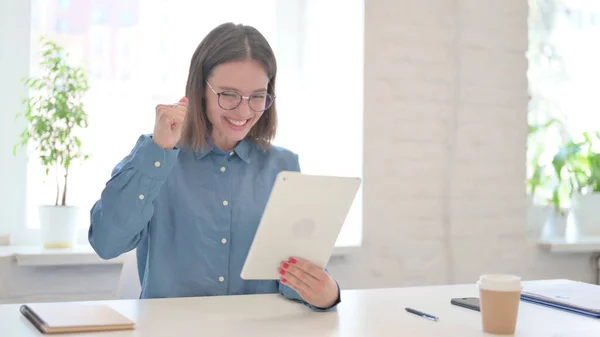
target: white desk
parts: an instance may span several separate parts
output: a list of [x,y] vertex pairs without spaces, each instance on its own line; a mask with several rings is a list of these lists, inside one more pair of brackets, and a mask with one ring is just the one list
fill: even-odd
[[[480,316],[478,312],[450,305],[450,297],[478,296],[478,292],[474,285],[447,286],[343,291],[341,303],[336,311],[324,313],[313,312],[301,305],[284,299],[278,295],[255,295],[219,297],[114,301],[104,302],[137,322],[137,329],[132,331],[86,334],[76,336],[109,337],[127,337],[134,336],[153,337],[176,336],[278,336],[340,336],[348,337],[409,336],[413,337],[434,336],[439,337],[450,336],[454,337],[487,336],[481,332]],[[574,336],[579,337],[600,336],[600,320],[539,306],[525,302],[521,302],[516,336],[554,337]],[[41,336],[18,311],[19,305],[0,305],[0,336],[20,337]],[[441,317],[437,323],[404,311],[405,305]]]

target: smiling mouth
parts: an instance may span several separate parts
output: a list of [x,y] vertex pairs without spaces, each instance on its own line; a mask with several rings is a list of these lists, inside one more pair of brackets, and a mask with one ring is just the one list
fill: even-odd
[[225,117],[226,120],[232,125],[240,127],[245,125],[251,120],[249,119],[234,119],[229,117]]

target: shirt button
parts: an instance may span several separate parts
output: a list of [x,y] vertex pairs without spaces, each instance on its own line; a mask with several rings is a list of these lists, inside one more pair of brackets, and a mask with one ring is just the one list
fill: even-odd
[[220,170],[221,172],[225,172],[226,171],[226,167],[221,167]]
[[222,238],[221,242],[223,243],[221,244],[226,244],[227,243],[227,239],[226,238]]
[[145,197],[144,194],[140,194],[139,197],[140,200],[144,200]]
[[228,206],[228,204],[229,204],[227,200],[224,200],[223,203],[224,206]]
[[234,153],[232,150],[229,154],[229,156],[233,156],[234,154]]
[[220,276],[219,279],[220,282],[224,282],[224,280],[225,280],[223,276]]
[[161,163],[158,161],[157,160],[154,164],[154,166],[158,168],[159,167],[161,166]]

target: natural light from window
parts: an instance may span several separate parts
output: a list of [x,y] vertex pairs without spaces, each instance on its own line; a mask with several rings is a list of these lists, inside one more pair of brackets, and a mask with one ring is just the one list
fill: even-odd
[[[70,54],[70,61],[84,64],[89,70],[90,90],[86,103],[90,126],[81,137],[84,147],[93,157],[82,166],[76,165],[71,170],[68,202],[81,207],[81,229],[89,226],[89,209],[98,198],[114,166],[129,153],[139,135],[153,132],[155,104],[176,102],[183,95],[191,56],[201,39],[216,25],[228,21],[253,25],[266,36],[277,54],[279,67],[277,94],[280,123],[276,143],[299,154],[301,167],[304,173],[362,177],[363,145],[363,1],[273,0],[242,1],[132,0],[32,0],[31,70],[35,76],[39,36],[46,36],[64,46]],[[28,164],[27,205],[27,228],[39,228],[37,205],[54,202],[54,180],[44,181],[42,172],[33,160]],[[361,187],[336,246],[357,246],[362,242],[362,191]],[[326,15],[337,12],[344,8],[344,15]]]
[[[590,132],[600,130],[600,103],[597,98],[597,80],[600,76],[600,46],[592,41],[597,41],[600,36],[600,1],[574,0],[530,0],[533,6],[535,20],[530,23],[530,55],[530,61],[528,75],[533,104],[530,105],[530,120],[541,124],[556,117],[560,122],[559,126],[552,128],[537,141],[541,144],[530,144],[530,155],[543,149],[540,164],[550,165],[555,153],[567,139],[572,137],[577,141],[583,141],[583,132]],[[547,184],[538,188],[537,194],[544,196],[536,202],[546,203],[547,198],[552,198],[553,184]],[[570,199],[566,197],[562,204],[563,208],[570,206]]]

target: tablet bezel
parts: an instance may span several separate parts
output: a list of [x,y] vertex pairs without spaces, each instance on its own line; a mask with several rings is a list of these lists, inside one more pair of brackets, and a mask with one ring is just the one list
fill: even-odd
[[[279,279],[278,268],[281,262],[286,260],[293,256],[302,258],[324,268],[332,254],[335,244],[348,215],[349,211],[357,196],[362,180],[358,177],[348,177],[317,175],[312,175],[291,171],[283,171],[278,174],[240,274],[241,278],[245,280],[274,280]],[[313,228],[310,236],[302,237],[303,233],[297,228]],[[303,212],[291,217],[294,212]],[[324,221],[328,225],[323,227]],[[300,227],[299,223],[306,224]]]

